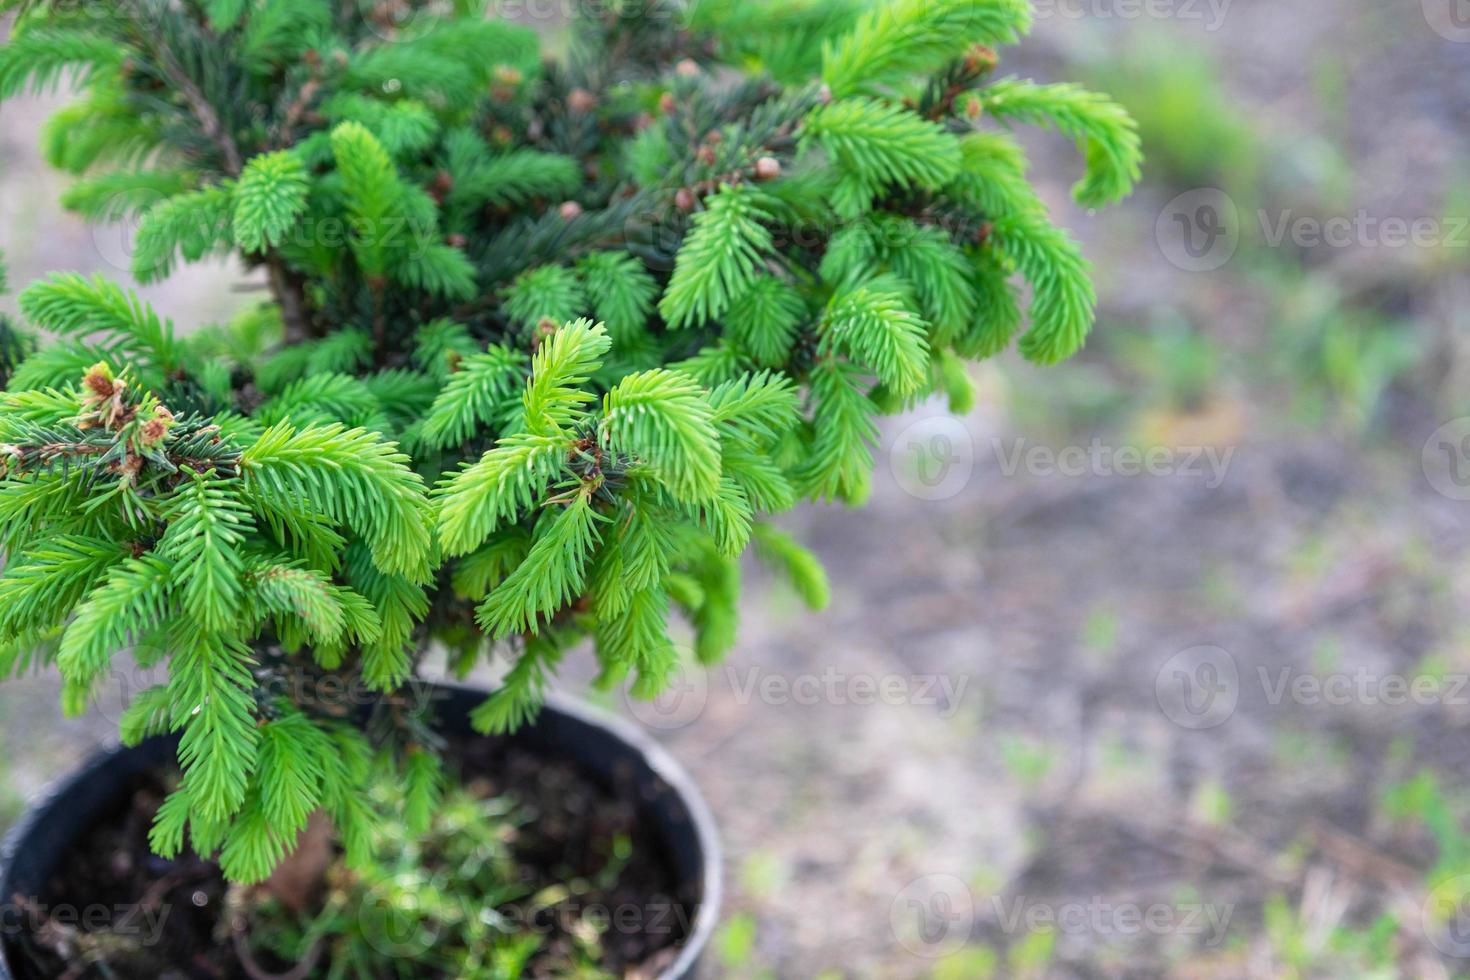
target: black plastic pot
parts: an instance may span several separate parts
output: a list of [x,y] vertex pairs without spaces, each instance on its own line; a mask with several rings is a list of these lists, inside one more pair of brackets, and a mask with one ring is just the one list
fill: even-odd
[[[675,962],[661,975],[661,980],[682,980],[696,976],[698,963],[714,932],[722,895],[722,857],[715,823],[691,779],[666,751],[638,728],[564,698],[552,697],[536,721],[510,736],[510,743],[534,753],[569,758],[605,788],[633,786],[642,816],[655,827],[684,892],[698,896],[689,934]],[[0,847],[0,909],[17,895],[36,895],[59,866],[73,842],[111,808],[123,806],[136,776],[174,764],[177,738],[155,738],[135,748],[118,748],[100,753],[52,787],[27,812]],[[472,736],[468,712],[484,698],[483,691],[447,685],[436,689],[435,703],[440,727],[445,734]],[[9,937],[0,937],[0,980],[14,980],[8,955]]]

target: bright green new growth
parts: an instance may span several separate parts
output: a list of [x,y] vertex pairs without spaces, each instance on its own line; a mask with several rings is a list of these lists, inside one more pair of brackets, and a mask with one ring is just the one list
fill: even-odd
[[[767,520],[805,499],[862,502],[870,490],[878,417],[939,393],[963,411],[973,398],[963,362],[1018,349],[1042,364],[1075,354],[1093,324],[1094,290],[1079,246],[1047,217],[1019,146],[1001,127],[1021,122],[1051,127],[1083,145],[1087,170],[1075,194],[1088,207],[1118,199],[1137,178],[1140,148],[1130,120],[1111,102],[1071,86],[990,80],[998,46],[1026,33],[1030,8],[1021,0],[935,0],[694,3],[683,17],[589,4],[564,62],[543,65],[534,33],[488,15],[483,3],[411,4],[410,33],[370,8],[303,0],[104,4],[82,17],[64,4],[0,0],[22,11],[0,57],[0,97],[76,78],[83,90],[47,133],[48,158],[79,178],[65,200],[92,220],[140,217],[133,277],[151,283],[206,255],[233,254],[270,287],[270,299],[223,325],[180,335],[131,291],[103,279],[56,274],[19,294],[24,320],[61,340],[38,351],[30,333],[0,317],[0,676],[53,663],[63,673],[67,710],[83,711],[124,650],[170,678],[136,699],[120,723],[126,741],[177,732],[184,781],[157,816],[155,849],[218,854],[230,878],[257,882],[290,853],[312,813],[325,812],[350,859],[368,855],[375,815],[361,792],[375,769],[400,774],[407,823],[426,827],[443,786],[431,716],[405,709],[404,689],[430,650],[446,650],[456,675],[493,662],[504,677],[474,718],[484,732],[509,731],[533,718],[562,656],[589,639],[605,685],[656,696],[686,653],[713,663],[735,643],[742,556],[749,545],[814,608],[829,598],[817,559]],[[372,697],[326,707],[310,694],[324,678]],[[1029,329],[1016,281],[1030,285]]]
[[[0,584],[0,661],[53,657],[64,678],[67,710],[83,711],[118,651],[130,646],[141,661],[170,656],[170,680],[134,701],[121,724],[126,739],[178,729],[184,782],[154,835],[162,852],[178,850],[186,824],[198,850],[223,846],[222,859],[230,875],[250,880],[270,871],[301,829],[299,815],[353,791],[347,783],[333,785],[335,742],[362,738],[353,726],[308,719],[286,698],[265,698],[253,641],[267,631],[325,655],[349,634],[363,643],[385,632],[375,605],[349,582],[336,583],[305,556],[309,537],[354,532],[374,556],[380,575],[425,574],[430,548],[423,483],[378,436],[334,424],[297,431],[278,427],[248,441],[197,415],[177,415],[101,362],[72,387],[0,394],[6,565]],[[39,324],[54,329],[115,307],[111,293],[68,292]],[[293,742],[293,765],[280,766],[282,732],[308,732]],[[26,309],[43,310],[50,283],[27,293]],[[126,336],[133,321],[121,318],[104,337]],[[356,820],[350,807],[340,807],[344,821]]]
[[233,234],[238,246],[247,252],[257,252],[280,244],[306,206],[309,185],[304,167],[299,159],[284,151],[277,151],[253,157],[244,169],[234,199]]

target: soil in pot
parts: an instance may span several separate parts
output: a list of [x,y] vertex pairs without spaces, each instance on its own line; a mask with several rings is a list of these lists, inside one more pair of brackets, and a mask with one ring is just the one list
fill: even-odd
[[[431,980],[472,975],[544,977],[655,976],[674,959],[691,923],[697,897],[681,893],[652,826],[640,819],[630,786],[608,793],[570,762],[488,739],[452,739],[448,757],[459,759],[464,787],[450,792],[430,836],[405,842],[398,868],[390,862],[362,875],[335,863],[311,908],[294,913],[262,889],[230,889],[215,863],[188,854],[170,862],[151,854],[147,838],[154,814],[177,774],[148,774],[78,842],[40,896],[21,896],[21,932],[10,940],[10,958],[18,980],[161,980],[257,980],[412,976]],[[459,954],[470,947],[478,962],[470,968]],[[478,894],[466,894],[465,882],[473,882]]]

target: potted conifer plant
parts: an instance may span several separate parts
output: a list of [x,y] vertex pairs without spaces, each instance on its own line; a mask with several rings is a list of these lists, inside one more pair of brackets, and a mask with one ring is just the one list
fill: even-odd
[[[13,912],[0,949],[0,976],[457,977],[688,975],[716,911],[718,860],[698,799],[672,766],[637,736],[544,701],[559,660],[586,641],[605,685],[657,696],[682,656],[669,630],[688,630],[698,660],[717,661],[735,640],[741,555],[751,543],[817,607],[827,590],[815,557],[764,519],[809,499],[860,503],[868,493],[876,419],[938,392],[962,412],[972,397],[963,364],[1007,349],[1048,364],[1077,352],[1093,323],[1094,291],[1077,244],[1049,221],[1008,125],[1050,125],[1086,148],[1077,201],[1100,206],[1128,193],[1141,156],[1131,121],[1113,103],[1072,86],[996,77],[996,50],[1027,32],[1026,0],[768,0],[585,4],[569,26],[570,50],[548,59],[534,31],[477,0],[107,0],[0,0],[13,19],[0,59],[0,99],[71,78],[81,90],[45,130],[47,158],[76,177],[64,204],[94,221],[138,220],[131,276],[150,284],[207,255],[234,255],[270,292],[226,324],[181,332],[122,284],[62,272],[18,292],[19,320],[0,322],[0,676],[55,666],[67,712],[84,712],[121,658],[165,672],[121,717],[122,741],[35,811],[5,851],[0,900]],[[422,685],[424,662],[445,657],[454,676],[491,661],[504,676],[490,693]],[[581,915],[595,903],[649,908],[656,899],[687,914],[679,928]],[[119,914],[77,924],[54,914],[66,903],[107,902]],[[1031,286],[1025,332],[1019,283]]]

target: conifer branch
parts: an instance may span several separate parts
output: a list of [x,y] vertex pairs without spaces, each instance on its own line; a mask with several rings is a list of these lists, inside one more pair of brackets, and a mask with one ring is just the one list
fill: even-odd
[[[0,677],[55,663],[68,712],[83,711],[122,650],[168,670],[120,719],[127,742],[177,732],[183,781],[160,807],[149,839],[159,854],[214,856],[232,881],[261,882],[294,850],[314,812],[325,813],[350,866],[371,859],[379,806],[364,790],[386,765],[408,827],[428,824],[448,780],[427,722],[403,710],[403,689],[435,643],[466,673],[491,650],[510,659],[504,682],[473,715],[482,731],[507,732],[532,720],[566,650],[590,637],[604,684],[656,697],[678,667],[681,620],[702,663],[713,663],[737,641],[742,553],[751,546],[815,608],[831,591],[816,557],[762,520],[807,498],[862,503],[870,488],[878,416],[939,394],[960,412],[974,401],[964,361],[1002,354],[1018,336],[1020,355],[1047,364],[1077,352],[1092,326],[1097,300],[1082,247],[1046,214],[1010,125],[1047,126],[1085,145],[1078,200],[1091,207],[1120,198],[1136,181],[1141,154],[1134,124],[1113,102],[1071,85],[992,80],[997,45],[1015,42],[1030,24],[1025,0],[695,1],[673,18],[629,9],[583,12],[571,58],[543,60],[535,33],[466,4],[412,4],[414,31],[398,31],[390,7],[286,0],[129,0],[80,14],[62,4],[28,4],[0,58],[0,99],[72,78],[82,89],[43,134],[48,161],[79,178],[65,203],[91,221],[139,220],[133,275],[148,284],[212,255],[264,270],[270,296],[226,323],[181,333],[134,293],[105,279],[58,273],[20,292],[20,317],[0,321]],[[373,730],[278,683],[296,670],[375,692]]]

